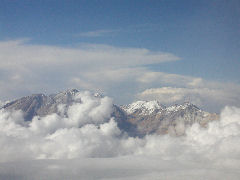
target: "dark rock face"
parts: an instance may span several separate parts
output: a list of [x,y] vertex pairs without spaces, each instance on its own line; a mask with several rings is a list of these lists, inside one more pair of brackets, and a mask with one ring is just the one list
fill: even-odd
[[[180,105],[176,105],[168,107],[163,106],[159,102],[155,101],[138,101],[131,104],[125,106],[121,106],[113,105],[113,111],[111,116],[114,117],[117,122],[120,129],[126,132],[131,136],[143,136],[147,134],[155,133],[160,134],[183,135],[186,128],[194,123],[198,123],[205,128],[208,122],[219,119],[218,115],[205,112],[201,110],[193,104],[187,103]],[[58,105],[63,104],[69,106],[76,102],[81,103],[81,100],[76,100],[75,96],[79,91],[75,89],[48,96],[41,94],[35,94],[30,96],[24,97],[6,104],[2,108],[9,110],[23,110],[25,121],[31,121],[34,116],[45,116],[54,113],[58,113]],[[100,98],[98,95],[95,96]]]

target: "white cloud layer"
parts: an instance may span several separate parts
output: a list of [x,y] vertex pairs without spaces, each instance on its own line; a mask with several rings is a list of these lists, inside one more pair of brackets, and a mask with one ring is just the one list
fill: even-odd
[[240,85],[238,84],[209,81],[199,78],[159,72],[154,72],[150,69],[146,68],[145,64],[158,64],[164,62],[179,60],[179,57],[169,53],[157,52],[153,52],[147,49],[135,48],[119,48],[105,45],[87,44],[76,47],[62,47],[30,44],[25,40],[15,40],[11,41],[0,41],[0,88],[1,100],[9,100],[34,93],[45,93],[49,94],[64,90],[68,88],[75,88],[102,92],[113,97],[119,105],[129,103],[136,99],[145,100],[158,99],[164,104],[182,103],[184,101],[192,101],[192,102],[208,111],[219,112],[225,105],[240,106]]
[[[133,138],[120,131],[115,120],[111,118],[112,106],[112,100],[107,97],[100,98],[95,96],[88,92],[80,92],[76,97],[81,99],[81,103],[76,103],[66,109],[64,105],[59,107],[59,112],[66,112],[68,116],[54,114],[43,117],[34,117],[31,122],[24,122],[21,111],[12,111],[0,110],[0,124],[1,128],[0,137],[0,160],[1,164],[0,173],[0,177],[8,177],[13,180],[15,175],[19,178],[23,170],[25,172],[24,176],[31,179],[32,173],[25,169],[30,167],[26,164],[32,163],[41,168],[47,168],[39,174],[41,178],[47,175],[48,179],[53,179],[57,177],[60,170],[64,176],[81,177],[84,179],[99,179],[99,174],[103,179],[109,176],[113,179],[147,179],[153,179],[157,177],[172,177],[169,179],[179,179],[179,174],[182,179],[192,177],[197,177],[197,179],[202,179],[198,175],[202,177],[210,177],[224,179],[228,177],[235,179],[239,178],[240,156],[240,109],[235,107],[226,107],[222,112],[220,116],[220,121],[210,122],[207,128],[202,128],[196,123],[186,131],[186,136],[179,137],[163,136],[153,134],[142,138]],[[83,169],[90,172],[84,175],[80,173],[69,173],[68,170],[69,165],[83,173]],[[59,159],[58,161],[41,161],[31,162],[35,159]],[[13,167],[17,167],[15,172],[9,170],[9,166]],[[130,159],[125,162],[124,157],[118,158],[120,156],[126,156]],[[139,172],[137,167],[143,169],[143,173],[135,173]],[[128,170],[125,166],[126,162],[130,163]],[[92,167],[88,162],[98,164]],[[76,160],[70,161],[60,159],[71,159],[73,158]],[[126,176],[122,176],[120,172],[126,173]],[[112,157],[109,159],[104,159],[104,157]],[[7,163],[12,161],[12,166]],[[93,157],[97,159],[86,159]],[[19,164],[22,164],[19,170]]]
[[[0,41],[0,90],[2,101],[37,92],[50,93],[66,89],[66,88],[75,87],[93,90],[101,89],[106,92],[110,91],[110,89],[118,89],[119,81],[129,83],[127,80],[127,75],[119,74],[122,70],[128,74],[137,65],[142,66],[146,64],[152,64],[170,61],[175,61],[180,58],[170,53],[157,52],[153,52],[147,49],[141,48],[119,48],[106,45],[86,44],[75,47],[62,47],[42,45],[36,45],[28,44],[28,40],[15,40],[11,41]],[[106,72],[108,77],[111,76],[112,82],[107,82],[108,78],[102,85],[103,78],[101,78],[102,72]],[[95,82],[100,78],[101,82]],[[100,75],[96,73],[100,71]],[[112,83],[115,78],[114,85]]]

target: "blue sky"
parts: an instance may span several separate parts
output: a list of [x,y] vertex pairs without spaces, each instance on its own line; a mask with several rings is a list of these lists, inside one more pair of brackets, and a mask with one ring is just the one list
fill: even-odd
[[[0,41],[5,42],[24,39],[29,39],[24,44],[30,46],[39,45],[51,47],[76,48],[85,44],[110,46],[116,48],[127,48],[146,49],[154,53],[169,53],[177,57],[180,60],[162,61],[151,63],[138,64],[137,62],[126,67],[143,67],[149,71],[180,75],[195,78],[201,78],[207,81],[216,81],[219,83],[233,83],[238,85],[240,82],[240,16],[240,1],[236,0],[201,0],[197,1],[193,0],[128,0],[92,0],[64,1],[60,0],[36,1],[25,0],[19,1],[14,0],[10,1],[6,0],[0,0]],[[50,71],[45,73],[54,78],[48,80],[50,84],[56,80],[59,74],[66,74],[60,71],[53,73]],[[46,83],[45,86],[46,92],[53,91]],[[112,92],[114,89],[106,91],[111,95],[116,96]],[[2,74],[7,71],[4,65],[1,71]],[[5,97],[13,97],[18,96],[21,94],[9,95]],[[60,82],[54,84],[61,89]],[[159,85],[152,85],[148,88],[155,88]],[[127,83],[123,86],[128,87],[129,83]],[[39,73],[38,80],[42,78]],[[171,85],[171,87],[179,87],[176,85]],[[20,91],[28,93],[23,89]],[[7,81],[2,78],[2,82]],[[17,75],[21,76],[21,72]]]

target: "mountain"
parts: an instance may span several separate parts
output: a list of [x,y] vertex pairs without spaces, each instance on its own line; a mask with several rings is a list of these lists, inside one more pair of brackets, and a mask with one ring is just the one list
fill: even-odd
[[66,104],[68,106],[72,105],[72,103],[76,101],[74,97],[79,91],[75,89],[71,89],[73,90],[68,90],[64,92],[61,92],[57,94],[54,94],[47,96],[43,94],[34,94],[30,96],[23,97],[19,99],[10,102],[4,105],[3,108],[9,110],[15,109],[16,110],[21,110],[23,111],[25,120],[28,121],[32,120],[33,117],[37,115],[39,116],[43,116],[54,113],[58,113],[58,105],[62,104]]
[[[143,136],[147,134],[157,133],[158,134],[164,134],[168,133],[172,135],[183,135],[186,127],[191,125],[194,123],[198,123],[202,126],[205,127],[209,121],[216,120],[218,119],[218,115],[209,113],[201,110],[193,104],[189,103],[167,107],[161,104],[157,101],[136,101],[134,103],[122,106],[113,105],[113,110],[112,115],[116,120],[120,129],[126,132],[131,136]],[[31,121],[34,116],[45,116],[54,113],[59,113],[58,108],[60,104],[64,104],[68,107],[75,103],[81,103],[81,100],[74,98],[79,91],[75,89],[65,91],[47,96],[43,94],[34,94],[30,96],[23,97],[19,99],[12,101],[6,104],[2,108],[9,110],[22,110],[26,121]],[[101,95],[97,94],[94,94],[94,97],[101,98]]]
[[179,105],[175,105],[168,107],[163,106],[157,101],[138,101],[131,104],[121,107],[125,112],[127,117],[127,121],[136,127],[136,131],[139,136],[147,134],[157,133],[158,134],[164,134],[168,133],[172,135],[183,135],[185,132],[185,128],[195,123],[199,123],[202,127],[206,126],[208,122],[215,120],[219,118],[217,114],[213,114],[203,111],[196,106],[188,102]]

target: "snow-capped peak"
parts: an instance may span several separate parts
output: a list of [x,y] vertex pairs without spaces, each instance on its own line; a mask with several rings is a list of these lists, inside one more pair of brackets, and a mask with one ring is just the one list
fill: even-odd
[[164,105],[160,104],[160,102],[156,100],[153,101],[137,101],[132,103],[128,105],[122,106],[122,108],[127,114],[131,114],[137,112],[137,111],[141,111],[140,115],[148,115],[153,113],[154,112],[160,113],[164,111],[165,112],[169,113],[174,112],[178,112],[176,111],[187,109],[188,107],[192,107],[198,109],[200,112],[201,110],[199,109],[194,105],[188,102],[186,102],[182,104],[176,104],[172,106],[166,107]]
[[122,106],[123,109],[129,114],[136,112],[137,110],[141,110],[141,114],[149,114],[153,113],[156,110],[160,110],[166,107],[162,106],[159,102],[155,100],[156,101],[137,101],[125,106]]
[[188,107],[193,106],[197,108],[197,107],[190,103],[190,102],[186,102],[182,104],[176,104],[172,106],[167,107],[166,110],[168,112],[176,112],[177,111],[186,109]]

